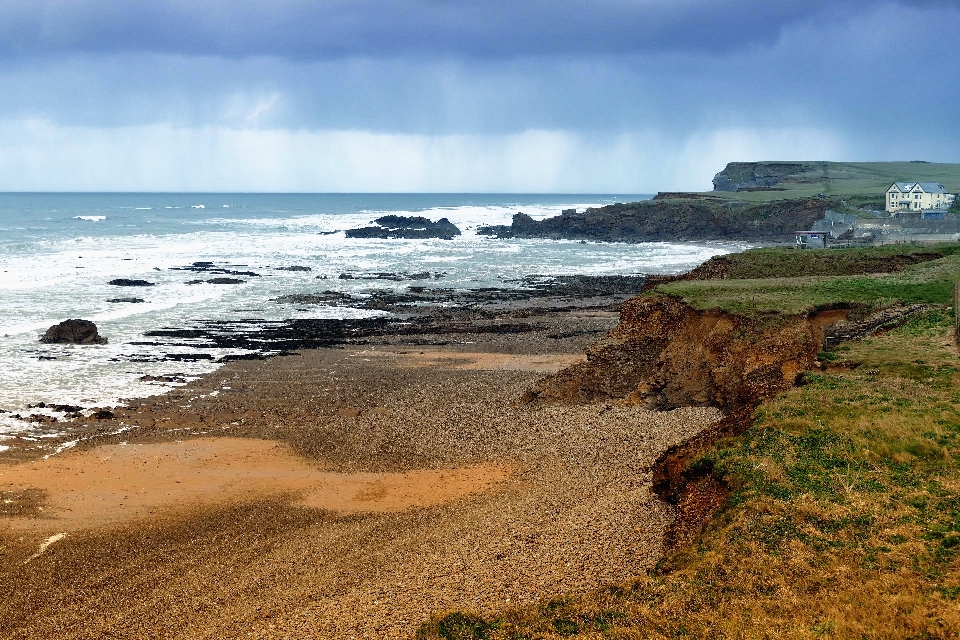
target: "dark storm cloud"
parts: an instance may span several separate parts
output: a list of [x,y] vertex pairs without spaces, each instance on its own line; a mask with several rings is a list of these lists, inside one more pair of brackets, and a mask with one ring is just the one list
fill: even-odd
[[[475,2],[444,0],[237,0],[46,0],[8,0],[0,5],[0,50],[9,54],[55,54],[59,52],[141,52],[232,57],[275,56],[303,60],[363,56],[377,57],[404,54],[504,57],[549,55],[622,54],[669,51],[722,53],[775,42],[785,28],[799,22],[840,20],[883,3],[872,0],[777,0],[486,0]],[[909,0],[899,5],[948,6],[954,3],[936,0]]]
[[908,126],[942,140],[936,149],[955,149],[952,140],[960,140],[960,120],[955,115],[960,95],[960,41],[948,35],[960,31],[960,10],[887,4],[844,18],[806,20],[783,28],[775,43],[716,55],[696,51],[491,58],[436,56],[357,57],[306,61],[273,56],[241,58],[126,52],[90,52],[56,56],[26,56],[0,64],[0,119],[39,117],[62,124],[102,127],[131,126],[160,122],[183,126],[355,130],[420,134],[502,134],[533,129],[591,132],[655,129],[682,137],[691,131],[730,128],[775,128],[801,126],[842,131],[865,142],[885,139],[887,129]]
[[783,158],[960,160],[960,64],[960,0],[556,0],[452,2],[448,0],[306,1],[89,0],[0,0],[0,188],[154,189],[393,190],[620,190],[643,192],[669,188],[708,188],[710,177],[727,161]]

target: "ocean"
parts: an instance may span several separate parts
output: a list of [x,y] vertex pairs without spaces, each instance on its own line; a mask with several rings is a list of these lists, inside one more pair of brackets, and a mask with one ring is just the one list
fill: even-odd
[[[380,194],[68,194],[0,194],[0,411],[0,441],[16,434],[40,437],[56,430],[13,417],[45,411],[27,408],[40,402],[96,407],[114,406],[128,399],[155,394],[178,384],[140,380],[145,376],[179,375],[186,380],[215,370],[224,356],[242,355],[243,349],[205,349],[212,359],[169,361],[159,347],[142,338],[147,331],[195,325],[199,321],[268,321],[308,318],[344,319],[370,317],[384,312],[342,305],[313,305],[303,308],[276,303],[278,296],[336,291],[360,298],[376,289],[405,290],[415,282],[364,278],[364,273],[429,274],[426,285],[457,289],[522,286],[517,280],[529,275],[611,275],[677,273],[692,268],[709,257],[741,248],[723,244],[659,243],[628,244],[519,239],[499,240],[475,234],[478,225],[507,224],[518,210],[538,219],[558,215],[562,210],[646,199],[648,195]],[[342,231],[363,226],[384,214],[447,217],[463,234],[451,240],[349,239]],[[92,320],[110,343],[98,346],[42,344],[38,339],[48,327],[70,317]],[[208,275],[190,269],[197,263],[209,263],[242,283],[211,284]],[[114,279],[145,280],[153,286],[132,287],[107,284]]]

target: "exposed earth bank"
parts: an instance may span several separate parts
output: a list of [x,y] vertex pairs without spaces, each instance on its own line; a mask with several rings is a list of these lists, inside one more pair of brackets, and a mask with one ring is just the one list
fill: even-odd
[[588,348],[587,359],[541,380],[523,396],[525,401],[539,403],[589,403],[599,401],[615,401],[662,410],[686,406],[720,407],[725,413],[724,419],[662,453],[653,468],[653,490],[663,499],[679,507],[678,515],[664,535],[668,549],[693,535],[729,493],[726,485],[712,474],[710,469],[690,469],[688,463],[722,437],[740,434],[749,424],[753,408],[763,399],[793,386],[804,371],[813,368],[825,337],[824,328],[846,319],[851,309],[828,310],[805,316],[786,317],[774,321],[748,318],[718,311],[698,311],[673,296],[657,295],[636,298],[623,304],[620,323],[611,333]]
[[843,319],[850,311],[830,311],[768,323],[717,311],[697,311],[675,297],[659,295],[636,298],[622,305],[620,324],[607,336],[588,348],[586,362],[574,365],[539,382],[526,396],[527,400],[589,402],[598,400],[622,399],[646,405],[653,409],[666,410],[682,406],[716,406],[728,413],[793,385],[799,373],[810,368],[823,342],[823,327]]

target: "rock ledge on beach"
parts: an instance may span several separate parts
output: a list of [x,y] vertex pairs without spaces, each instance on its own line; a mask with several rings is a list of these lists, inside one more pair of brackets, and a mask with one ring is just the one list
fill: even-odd
[[108,342],[107,338],[99,335],[96,324],[91,321],[80,319],[68,319],[56,325],[51,326],[39,340],[43,343],[93,344],[104,344]]

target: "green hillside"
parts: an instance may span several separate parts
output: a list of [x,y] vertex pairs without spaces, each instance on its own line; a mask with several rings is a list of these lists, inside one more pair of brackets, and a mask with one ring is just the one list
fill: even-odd
[[[743,185],[736,191],[711,191],[711,195],[729,199],[750,202],[760,202],[778,199],[811,197],[821,193],[833,197],[851,198],[862,204],[882,204],[884,190],[894,181],[911,181],[940,182],[951,193],[960,193],[960,164],[917,162],[835,162],[810,161],[782,161],[778,162],[732,162],[715,177],[714,184]],[[876,199],[876,203],[870,203],[868,199]]]

